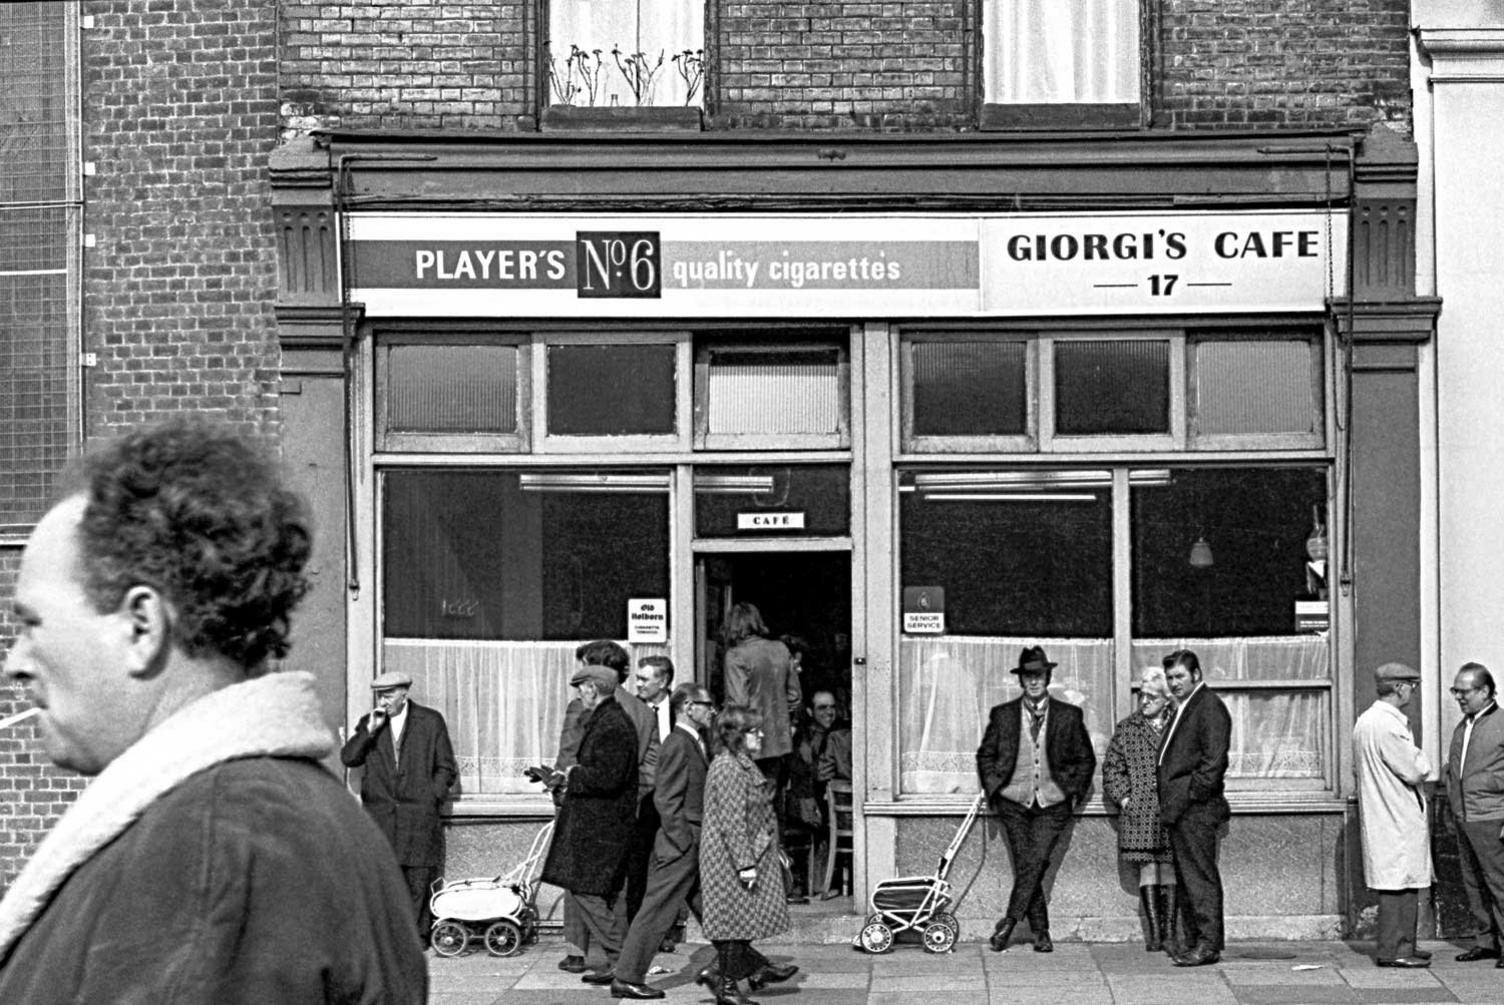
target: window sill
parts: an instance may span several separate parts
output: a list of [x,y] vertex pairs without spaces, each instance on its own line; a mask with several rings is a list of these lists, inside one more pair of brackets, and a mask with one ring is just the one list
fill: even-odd
[[498,819],[551,819],[555,814],[555,808],[551,798],[544,794],[518,794],[514,795],[483,795],[464,797],[451,801],[442,814],[451,824],[463,824]]
[[[1228,792],[1228,798],[1233,816],[1267,814],[1340,814],[1346,811],[1349,801],[1324,790],[1306,792],[1294,791],[1283,793],[1270,791],[1252,792]],[[865,802],[861,808],[862,815],[870,817],[961,816],[969,811],[974,796],[915,796],[889,802]],[[1099,796],[1089,799],[1078,813],[1083,816],[1117,816],[1117,811],[1109,808]]]
[[1143,128],[1143,113],[1140,104],[990,104],[982,104],[979,117],[979,128],[983,131],[1030,130],[1072,131],[1079,130],[1127,130]]
[[634,107],[607,107],[554,105],[543,109],[540,121],[541,131],[554,131],[643,133],[650,132],[698,132],[703,130],[703,111],[696,107],[654,106]]

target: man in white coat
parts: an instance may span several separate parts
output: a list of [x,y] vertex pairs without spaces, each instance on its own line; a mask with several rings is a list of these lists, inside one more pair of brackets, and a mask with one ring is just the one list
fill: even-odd
[[1432,871],[1425,801],[1421,786],[1432,767],[1424,753],[1416,746],[1404,711],[1419,684],[1420,673],[1401,663],[1386,663],[1375,670],[1377,700],[1356,720],[1353,736],[1354,760],[1357,772],[1364,868],[1367,885],[1376,892],[1379,900],[1376,962],[1379,967],[1422,968],[1430,966],[1430,953],[1417,949],[1415,939],[1419,890],[1432,885]]

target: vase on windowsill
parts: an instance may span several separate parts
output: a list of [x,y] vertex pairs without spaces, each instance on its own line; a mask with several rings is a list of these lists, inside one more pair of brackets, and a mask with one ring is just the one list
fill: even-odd
[[592,106],[552,105],[543,109],[540,126],[543,131],[596,131],[636,133],[665,132],[698,132],[703,130],[703,110],[697,107],[679,106]]

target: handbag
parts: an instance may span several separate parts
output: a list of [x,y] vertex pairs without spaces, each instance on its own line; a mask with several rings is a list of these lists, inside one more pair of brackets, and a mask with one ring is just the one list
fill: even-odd
[[794,877],[790,857],[781,847],[776,850],[777,860],[785,898],[793,897],[794,893]]

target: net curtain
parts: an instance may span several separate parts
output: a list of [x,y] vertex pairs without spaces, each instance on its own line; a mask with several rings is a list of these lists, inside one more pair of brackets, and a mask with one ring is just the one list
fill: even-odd
[[[639,51],[647,55],[649,67],[656,64],[661,53],[663,61],[655,75],[651,95],[643,95],[642,105],[681,106],[686,105],[686,85],[671,60],[674,53],[704,48],[703,8],[700,3],[681,0],[551,0],[549,50],[556,72],[562,73],[572,45],[587,51],[599,49],[602,66],[602,86],[595,100],[598,106],[611,106],[613,93],[620,106],[633,106],[637,101],[610,52],[619,47],[624,58]],[[589,105],[589,98],[582,93],[572,102],[577,105]]]
[[1140,72],[1139,43],[1139,6],[1137,0],[985,0],[983,17],[985,101],[997,103],[1131,103],[1139,100]]
[[[384,670],[409,673],[413,678],[412,699],[444,714],[460,771],[459,790],[464,795],[540,794],[541,788],[521,775],[526,766],[554,763],[564,711],[574,692],[568,682],[577,666],[574,656],[577,642],[439,642],[427,640],[388,640],[384,646]],[[634,667],[646,655],[667,655],[664,646],[627,646]]]

